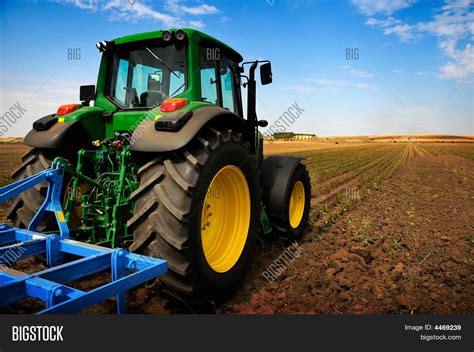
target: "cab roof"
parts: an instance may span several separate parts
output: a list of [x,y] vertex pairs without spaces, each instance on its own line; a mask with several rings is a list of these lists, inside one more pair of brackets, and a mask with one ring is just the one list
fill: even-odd
[[[236,51],[232,48],[224,43],[213,37],[195,29],[183,28],[184,31],[189,38],[199,41],[203,41],[212,43],[217,46],[221,47],[227,54],[229,58],[239,63],[243,60],[242,56]],[[128,43],[151,39],[157,38],[161,38],[164,30],[156,30],[158,31],[153,31],[129,35],[117,38],[111,41],[118,45]],[[175,33],[176,29],[169,29],[171,31]]]

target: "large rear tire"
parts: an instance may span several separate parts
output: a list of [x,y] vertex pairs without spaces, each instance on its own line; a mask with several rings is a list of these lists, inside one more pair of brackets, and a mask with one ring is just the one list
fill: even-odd
[[[45,181],[27,190],[14,199],[7,216],[7,218],[13,222],[14,226],[21,228],[26,228],[37,211],[43,202],[46,194],[48,185],[46,181]],[[17,181],[33,175],[50,167],[52,158],[45,150],[34,148],[22,156],[22,165],[14,171],[11,175],[14,181]],[[44,225],[41,225],[38,230],[44,230]]]
[[232,292],[242,280],[252,257],[252,250],[260,229],[259,219],[261,208],[260,204],[258,178],[254,160],[249,150],[249,143],[243,141],[241,134],[228,129],[224,130],[204,128],[187,146],[173,153],[159,156],[139,169],[140,187],[133,193],[132,198],[135,203],[135,215],[128,223],[129,229],[134,235],[134,242],[129,250],[164,259],[168,261],[168,273],[160,279],[172,293],[191,303],[202,304],[211,299],[225,297]]

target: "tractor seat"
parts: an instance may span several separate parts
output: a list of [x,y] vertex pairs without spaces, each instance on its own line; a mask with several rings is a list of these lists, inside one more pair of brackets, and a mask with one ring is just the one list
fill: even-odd
[[150,91],[143,92],[140,96],[140,106],[145,107],[157,106],[158,105],[162,103],[166,98],[165,94],[160,91],[154,91],[150,90]]

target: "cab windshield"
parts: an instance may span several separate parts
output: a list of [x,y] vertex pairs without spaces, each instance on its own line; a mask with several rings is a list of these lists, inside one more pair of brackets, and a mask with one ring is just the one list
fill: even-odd
[[121,108],[147,108],[154,107],[162,103],[164,99],[176,96],[186,89],[185,45],[174,45],[161,46],[155,44],[145,43],[139,47],[122,45],[115,47],[110,56],[108,64],[112,67],[107,77],[108,97]]

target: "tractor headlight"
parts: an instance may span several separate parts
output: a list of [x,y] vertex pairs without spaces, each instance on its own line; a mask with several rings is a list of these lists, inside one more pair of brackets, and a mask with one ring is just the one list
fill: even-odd
[[170,30],[164,30],[162,36],[162,37],[165,42],[169,42],[172,38],[172,34]]
[[186,38],[186,34],[183,29],[177,29],[175,33],[176,39],[180,41],[184,40]]
[[103,41],[96,43],[96,48],[97,48],[99,52],[101,52],[105,51],[107,46],[107,42],[106,41]]

